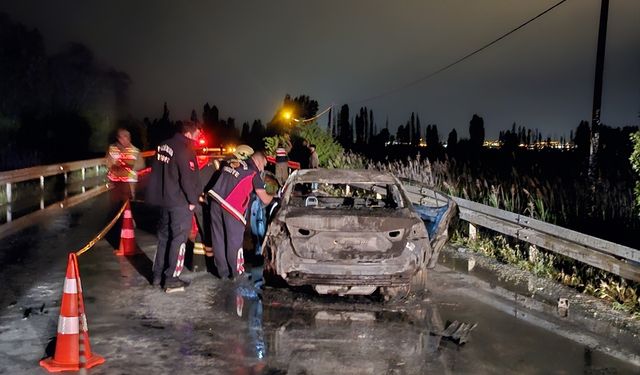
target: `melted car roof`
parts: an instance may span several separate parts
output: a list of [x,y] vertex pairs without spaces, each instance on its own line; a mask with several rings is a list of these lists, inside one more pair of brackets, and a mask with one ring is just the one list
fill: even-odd
[[383,183],[394,184],[398,182],[393,175],[387,172],[382,172],[377,170],[359,169],[331,169],[320,168],[316,169],[306,169],[296,171],[292,181],[293,183],[316,182],[345,183]]

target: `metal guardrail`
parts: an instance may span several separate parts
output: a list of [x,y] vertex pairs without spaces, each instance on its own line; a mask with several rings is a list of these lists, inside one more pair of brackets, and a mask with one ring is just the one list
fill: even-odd
[[12,202],[12,184],[32,180],[40,180],[40,187],[44,190],[45,177],[64,174],[66,183],[68,173],[77,170],[81,170],[84,179],[85,171],[90,168],[96,168],[96,175],[101,165],[105,165],[105,158],[97,158],[86,160],[78,161],[26,168],[10,171],[0,172],[0,184],[4,184],[8,203]]
[[[474,233],[478,225],[571,258],[630,280],[640,281],[640,250],[635,249],[537,220],[527,216],[499,209],[456,197],[452,197],[458,206],[460,219],[470,223],[470,233]],[[64,174],[66,179],[67,173],[78,170],[84,171],[89,168],[99,168],[106,163],[104,158],[93,159],[27,168],[0,173],[0,184],[6,184],[7,202],[11,202],[11,187],[14,183],[40,179],[41,188],[44,188],[44,178],[52,175]],[[438,199],[438,193],[424,184],[413,180],[401,179],[413,203],[423,203],[425,198]],[[143,158],[154,155],[154,151],[142,152]]]
[[[617,275],[629,280],[640,281],[640,250],[635,249],[531,218],[527,216],[499,209],[456,197],[451,197],[457,204],[459,211],[459,218],[470,223],[470,233],[474,233],[477,225],[518,239]],[[414,203],[420,203],[422,198],[435,196],[434,190],[419,182],[411,180],[402,179],[406,189]]]

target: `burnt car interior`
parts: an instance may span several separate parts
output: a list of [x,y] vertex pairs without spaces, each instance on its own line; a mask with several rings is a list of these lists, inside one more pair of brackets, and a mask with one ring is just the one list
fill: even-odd
[[333,183],[323,182],[321,183],[309,182],[294,184],[289,204],[294,207],[310,207],[316,209],[389,209],[393,210],[398,209],[405,208],[406,205],[398,186],[394,184],[368,183],[347,184],[343,183]]

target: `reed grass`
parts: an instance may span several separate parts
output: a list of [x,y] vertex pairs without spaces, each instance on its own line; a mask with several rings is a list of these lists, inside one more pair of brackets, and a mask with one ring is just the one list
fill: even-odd
[[[470,163],[460,163],[452,159],[432,162],[419,156],[403,161],[372,162],[358,156],[351,155],[344,159],[343,167],[363,167],[390,172],[398,177],[410,179],[424,183],[448,194],[524,215],[577,230],[590,228],[592,235],[607,234],[613,237],[605,238],[617,243],[621,232],[637,233],[640,229],[640,222],[634,212],[633,188],[625,178],[602,178],[594,195],[587,180],[575,171],[546,173],[536,173],[513,167],[506,174],[491,168],[476,168]],[[475,251],[527,270],[541,277],[552,278],[581,292],[596,296],[611,303],[612,308],[625,311],[640,319],[640,285],[574,260],[501,235],[485,236],[472,242],[458,229],[452,237],[452,242],[467,246]],[[599,208],[593,213],[588,212],[589,203]],[[633,235],[630,241],[640,241]],[[637,247],[637,242],[628,245]]]

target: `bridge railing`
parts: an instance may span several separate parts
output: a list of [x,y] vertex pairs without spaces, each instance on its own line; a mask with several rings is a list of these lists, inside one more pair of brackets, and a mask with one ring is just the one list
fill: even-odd
[[0,185],[5,185],[5,190],[8,204],[12,201],[12,192],[13,184],[33,180],[39,180],[41,189],[45,188],[45,177],[48,177],[63,174],[66,184],[69,172],[81,170],[83,181],[85,177],[86,171],[92,168],[95,169],[97,176],[101,166],[105,165],[105,158],[96,158],[85,160],[77,161],[25,168],[11,171],[0,172]]
[[[629,280],[640,281],[640,250],[635,249],[531,218],[527,216],[499,209],[457,197],[452,197],[459,209],[459,218],[469,223],[469,229],[470,237],[476,237],[477,227],[483,227],[512,237],[539,247],[570,258],[617,275]],[[411,200],[418,204],[425,197],[431,197],[436,193],[426,185],[416,181],[404,179],[403,182]]]

